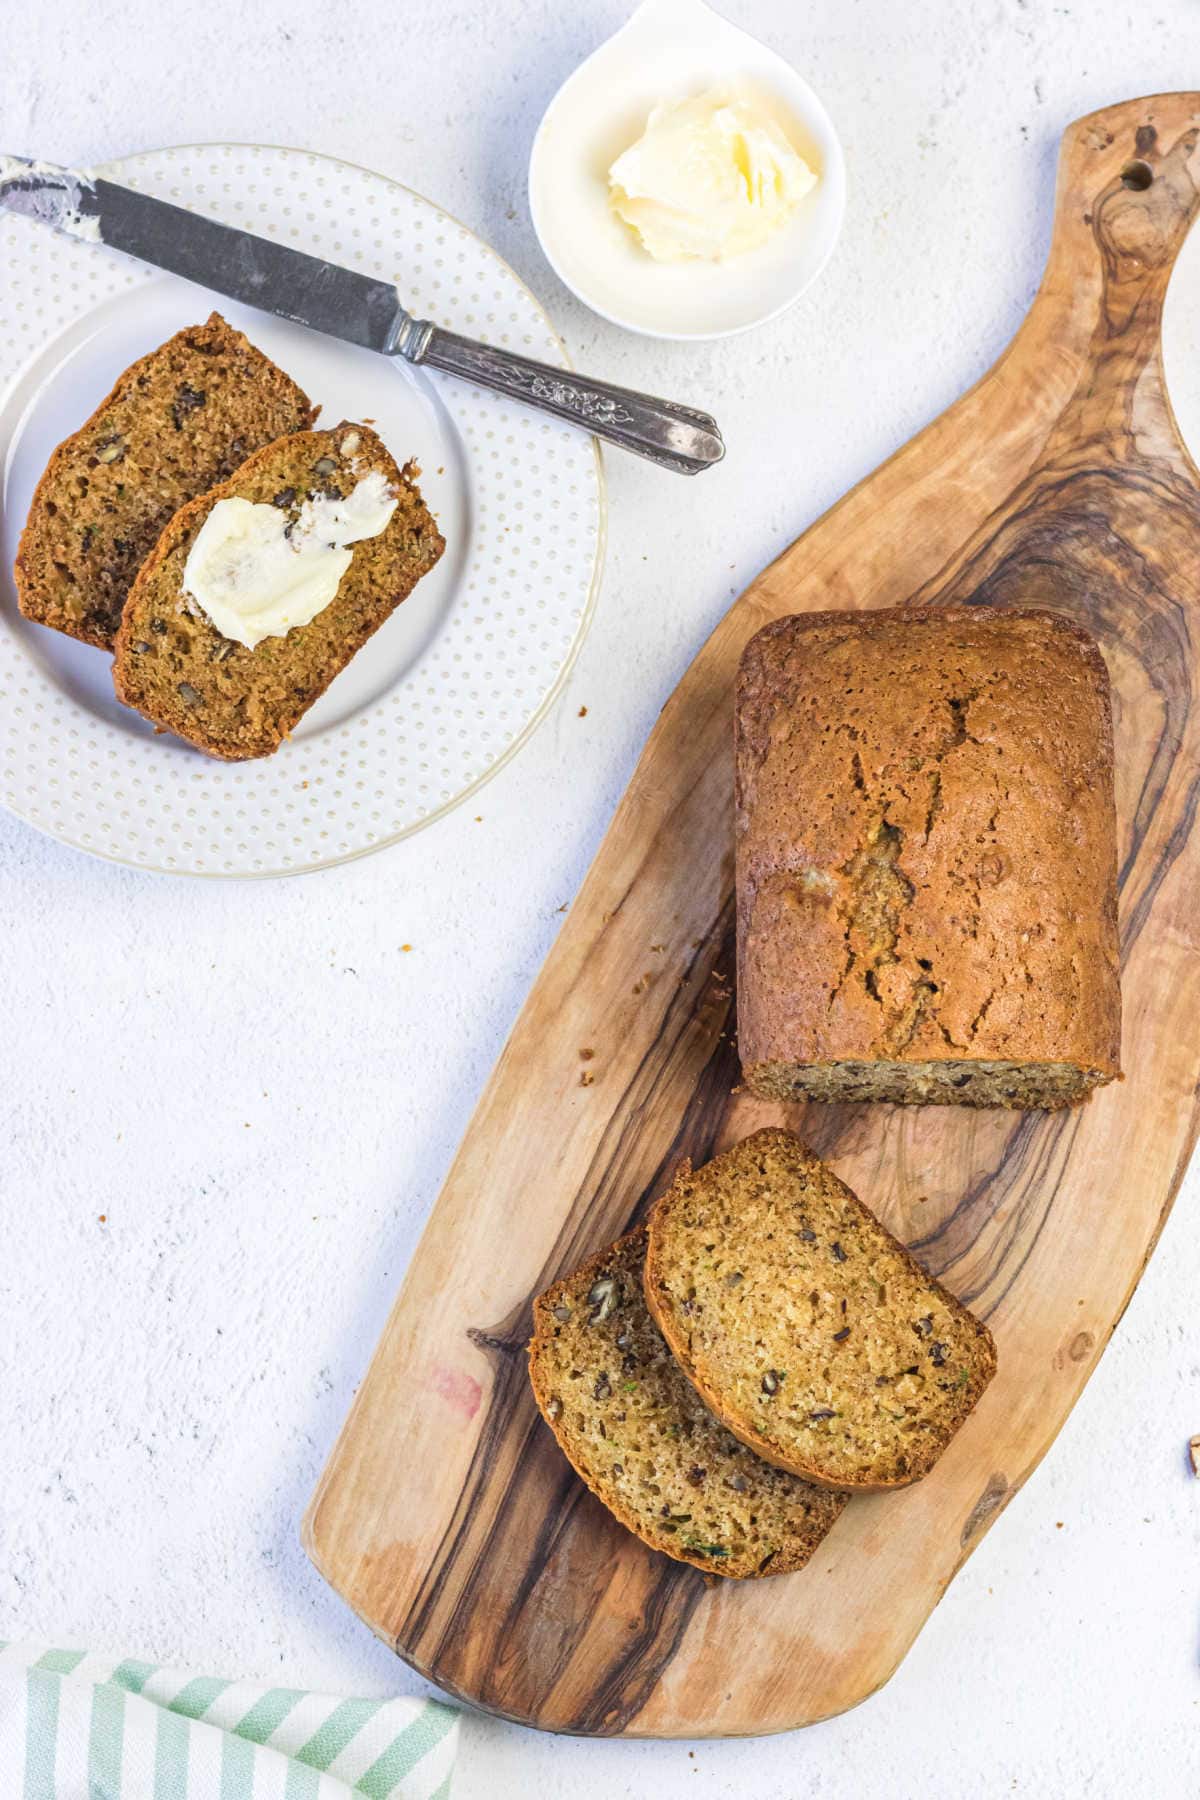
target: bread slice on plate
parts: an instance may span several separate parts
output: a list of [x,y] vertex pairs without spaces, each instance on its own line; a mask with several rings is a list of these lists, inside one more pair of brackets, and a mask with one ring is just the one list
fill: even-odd
[[142,563],[179,507],[228,477],[254,452],[281,436],[311,427],[316,411],[300,388],[216,312],[203,324],[184,329],[124,372],[107,398],[80,429],[55,450],[34,495],[19,546],[15,572],[20,609],[26,617],[103,648],[111,648],[129,590]]
[[812,1482],[847,1491],[898,1488],[925,1476],[974,1407],[996,1370],[996,1350],[989,1330],[925,1271],[841,1181],[788,1132],[772,1129],[758,1132],[695,1172],[685,1163],[651,1215],[645,1278],[649,1309],[698,1395],[739,1439],[769,1461]]
[[529,1347],[530,1376],[536,1401],[572,1466],[618,1520],[656,1550],[710,1572],[738,1579],[783,1573],[803,1567],[844,1509],[845,1497],[809,1485],[757,1458],[712,1416],[677,1366],[648,1310],[642,1286],[648,1233],[641,1227],[544,1292],[534,1303],[534,1334]]
[[[223,760],[240,760],[272,754],[327,686],[439,559],[445,544],[408,468],[401,471],[377,434],[365,425],[343,422],[333,430],[296,433],[259,450],[232,478],[178,511],[141,569],[127,601],[115,647],[113,674],[117,697],[159,726]],[[222,633],[185,587],[185,570],[192,547],[214,508],[230,498],[276,512],[284,522],[280,538],[303,528],[316,506],[347,501],[362,482],[381,478],[397,504],[381,533],[352,543],[349,563],[331,600],[307,622],[263,638],[252,647]]]

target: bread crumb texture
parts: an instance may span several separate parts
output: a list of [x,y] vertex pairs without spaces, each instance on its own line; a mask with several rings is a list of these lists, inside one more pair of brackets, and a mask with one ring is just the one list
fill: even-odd
[[537,1403],[573,1467],[618,1519],[653,1548],[711,1573],[739,1579],[783,1573],[803,1567],[843,1510],[847,1496],[815,1487],[761,1460],[711,1415],[671,1355],[647,1307],[642,1283],[648,1234],[642,1226],[542,1294],[534,1303],[534,1333],[529,1348],[530,1377]]
[[249,456],[278,438],[311,427],[316,412],[301,389],[216,312],[204,324],[186,328],[129,368],[83,427],[56,449],[35,492],[20,543],[15,572],[20,608],[25,616],[105,649],[112,647],[126,599],[141,565],[178,509],[232,474]]
[[815,614],[779,620],[754,636],[743,655],[737,694],[736,808],[740,1051],[747,1084],[766,1097],[1052,1107],[1070,1104],[1119,1074],[1120,1019],[1112,730],[1108,675],[1098,647],[1084,631],[1049,611],[970,608]]
[[651,1215],[646,1275],[647,1298],[669,1346],[709,1406],[747,1445],[791,1472],[837,1488],[874,1489],[908,1485],[928,1472],[976,1404],[996,1369],[995,1348],[988,1328],[925,1272],[854,1194],[792,1135],[774,1129],[759,1132],[696,1172],[685,1165]]
[[[239,760],[271,754],[344,666],[439,558],[445,545],[408,469],[399,469],[379,437],[364,425],[344,422],[332,430],[296,433],[262,449],[232,477],[178,512],[140,572],[127,601],[115,647],[113,674],[117,697],[163,728],[219,758]],[[224,637],[184,591],[183,576],[190,548],[214,505],[231,495],[275,507],[294,522],[307,500],[322,494],[340,499],[373,470],[383,474],[399,502],[383,533],[354,544],[352,559],[333,600],[308,623],[264,640],[253,649]]]

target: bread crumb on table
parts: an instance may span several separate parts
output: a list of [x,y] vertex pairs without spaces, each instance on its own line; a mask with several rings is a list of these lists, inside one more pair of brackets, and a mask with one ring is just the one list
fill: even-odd
[[1194,1475],[1200,1476],[1200,1433],[1189,1440],[1189,1455],[1192,1471]]

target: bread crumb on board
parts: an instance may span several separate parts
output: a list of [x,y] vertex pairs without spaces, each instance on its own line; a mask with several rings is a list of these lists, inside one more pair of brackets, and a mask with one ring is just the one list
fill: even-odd
[[1200,1476],[1200,1434],[1191,1437],[1189,1441],[1189,1456],[1191,1468],[1194,1475]]

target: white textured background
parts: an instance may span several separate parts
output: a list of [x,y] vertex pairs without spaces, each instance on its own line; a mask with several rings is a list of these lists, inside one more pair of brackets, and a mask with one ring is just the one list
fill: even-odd
[[[823,282],[790,315],[752,336],[711,347],[653,346],[590,318],[541,263],[523,200],[526,157],[539,114],[563,75],[626,15],[624,0],[362,0],[354,7],[215,0],[185,9],[153,0],[78,0],[0,9],[0,149],[86,163],[165,143],[221,138],[294,143],[373,166],[419,188],[484,234],[541,296],[582,366],[712,407],[731,446],[725,465],[695,484],[610,456],[610,554],[597,621],[564,697],[525,752],[471,806],[411,841],[345,869],[285,882],[227,886],[139,877],[71,853],[0,816],[0,1630],[358,1693],[419,1686],[325,1588],[299,1552],[296,1527],[481,1085],[588,863],[660,704],[731,597],[793,535],[981,373],[1019,321],[1046,248],[1055,135],[1080,112],[1146,91],[1200,85],[1198,0],[991,0],[953,5],[931,0],[728,0],[727,12],[794,60],[824,97],[845,139],[852,185],[846,233]],[[892,1684],[853,1715],[783,1739],[694,1745],[594,1744],[548,1739],[476,1716],[465,1732],[458,1800],[548,1795],[797,1797],[1194,1796],[1200,1789],[1200,1485],[1185,1471],[1185,1440],[1200,1427],[1200,1197],[1191,1181],[1103,1364],[1049,1457],[973,1557]],[[1173,388],[1194,447],[1200,438],[1200,240],[1177,276]]]

